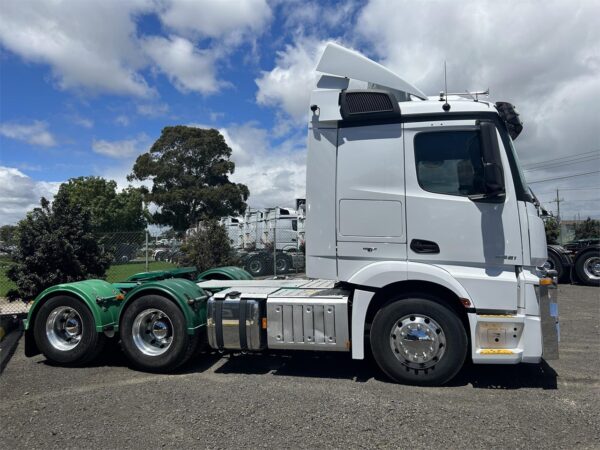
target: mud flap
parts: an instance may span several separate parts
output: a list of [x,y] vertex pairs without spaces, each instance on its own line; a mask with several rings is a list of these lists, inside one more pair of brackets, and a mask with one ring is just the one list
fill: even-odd
[[560,323],[559,325],[557,286],[553,284],[551,285],[543,285],[539,286],[540,292],[540,305],[543,352],[543,358],[546,360],[554,360],[559,359]]

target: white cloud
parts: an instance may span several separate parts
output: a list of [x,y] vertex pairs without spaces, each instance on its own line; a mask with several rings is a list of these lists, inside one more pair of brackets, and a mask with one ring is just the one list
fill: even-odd
[[17,169],[10,167],[0,166],[0,225],[13,224],[25,217],[26,212],[39,205],[39,201],[42,196],[51,200],[58,190],[60,182],[54,182],[36,181],[26,175]]
[[91,3],[74,0],[55,1],[35,0],[24,2],[17,0],[5,0],[2,5],[2,14],[0,18],[0,42],[8,49],[29,61],[49,64],[59,87],[63,89],[85,89],[89,91],[107,92],[145,97],[151,95],[153,91],[137,71],[145,64],[135,40],[136,28],[133,16],[149,9],[151,2],[142,0],[126,1],[109,0]]
[[263,71],[261,76],[255,80],[258,87],[256,98],[258,104],[277,107],[297,123],[303,122],[308,117],[310,92],[314,87],[316,79],[315,66],[327,42],[308,38],[301,38],[293,45],[286,46],[284,50],[277,53],[276,67],[269,71]]
[[88,118],[83,117],[79,116],[74,116],[72,119],[74,123],[82,127],[87,128],[92,128],[94,125],[94,121]]
[[130,120],[128,116],[124,115],[119,115],[114,119],[115,123],[121,126],[127,126],[130,124]]
[[30,123],[23,123],[7,122],[0,125],[0,134],[6,137],[17,140],[26,142],[30,144],[46,147],[51,147],[56,145],[56,140],[52,134],[48,130],[48,124],[45,122],[36,120]]
[[166,115],[169,111],[169,105],[165,103],[147,103],[145,104],[141,104],[137,105],[136,110],[138,114],[149,117],[157,117]]
[[261,32],[271,17],[271,9],[265,0],[167,0],[162,2],[162,7],[159,14],[161,21],[168,27],[178,32],[191,37],[197,36],[221,39],[231,42],[238,42],[246,35],[252,33],[257,34]]
[[98,140],[94,139],[92,143],[92,150],[96,153],[113,158],[122,159],[130,158],[138,155],[145,151],[148,144],[148,138],[145,134],[141,134],[135,138],[122,140],[109,141],[107,140]]
[[159,37],[151,37],[144,40],[142,45],[145,51],[154,62],[161,72],[165,74],[173,85],[182,92],[186,93],[192,91],[207,94],[215,93],[224,84],[216,79],[215,66],[215,57],[212,52],[195,48],[192,42],[184,38],[176,36],[170,36],[169,38]]
[[250,193],[248,205],[254,208],[260,208],[278,206],[288,206],[293,207],[295,198],[305,198],[305,184],[306,172],[305,161],[306,155],[304,134],[285,141],[278,145],[272,145],[269,140],[269,132],[253,123],[241,125],[235,125],[219,129],[228,144],[232,149],[232,159],[236,165],[234,174],[230,177],[232,181],[245,184],[249,187]]

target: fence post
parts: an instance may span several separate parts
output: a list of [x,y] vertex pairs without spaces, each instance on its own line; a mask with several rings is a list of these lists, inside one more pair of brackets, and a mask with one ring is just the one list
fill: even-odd
[[148,234],[148,230],[145,230],[145,271],[148,272],[149,270],[149,251],[148,247],[149,243]]
[[276,269],[277,265],[276,261],[277,253],[277,240],[276,236],[277,224],[277,214],[275,210],[274,222],[273,235],[273,248],[274,268],[274,276],[277,276],[277,271]]

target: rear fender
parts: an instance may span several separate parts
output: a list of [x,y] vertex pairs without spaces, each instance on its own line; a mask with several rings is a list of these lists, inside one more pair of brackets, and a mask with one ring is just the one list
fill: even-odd
[[144,283],[133,289],[126,296],[125,301],[119,312],[119,319],[116,324],[120,324],[122,313],[137,299],[147,295],[159,295],[168,298],[179,306],[185,317],[188,334],[194,334],[200,328],[206,326],[206,304],[208,297],[204,290],[198,287],[194,282],[181,278],[172,278],[164,280],[154,281]]
[[50,287],[37,296],[29,310],[27,318],[24,322],[25,332],[25,356],[33,356],[40,353],[33,337],[33,330],[37,314],[44,303],[50,299],[57,296],[68,296],[76,298],[86,305],[91,312],[94,320],[96,331],[101,332],[115,326],[121,302],[117,296],[121,292],[110,284],[103,280],[88,280],[61,284]]

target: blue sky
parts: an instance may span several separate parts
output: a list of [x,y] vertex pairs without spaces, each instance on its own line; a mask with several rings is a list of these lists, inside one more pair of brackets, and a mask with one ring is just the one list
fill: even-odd
[[[304,196],[305,127],[309,91],[315,79],[313,68],[326,41],[335,40],[384,63],[432,96],[442,88],[443,60],[447,60],[450,90],[490,88],[493,100],[508,100],[520,106],[527,128],[516,144],[525,165],[535,170],[527,174],[532,181],[599,170],[600,146],[596,130],[600,122],[595,99],[600,98],[600,34],[593,21],[600,9],[594,2],[547,2],[543,11],[528,2],[477,2],[385,1],[381,0],[328,2],[245,0],[139,0],[91,2],[74,1],[5,0],[0,18],[0,224],[16,222],[44,196],[52,196],[60,182],[80,175],[99,175],[116,180],[122,188],[136,156],[149,148],[165,125],[186,124],[219,128],[232,148],[237,168],[233,180],[247,183],[251,189],[250,206],[293,205],[294,198]],[[565,214],[599,215],[600,176],[592,174],[533,184],[545,201],[555,187],[579,190],[564,191],[568,201],[560,206]],[[560,162],[549,168],[538,165],[547,159]],[[568,159],[583,154],[578,163]]]

